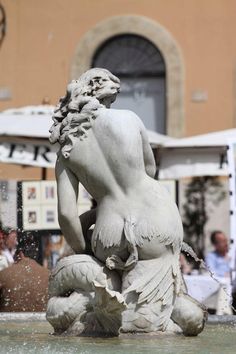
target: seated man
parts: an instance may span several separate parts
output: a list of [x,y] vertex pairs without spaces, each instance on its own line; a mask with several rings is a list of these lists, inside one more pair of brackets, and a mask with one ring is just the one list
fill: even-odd
[[230,304],[231,300],[231,296],[232,290],[230,276],[230,259],[228,255],[228,241],[226,236],[223,232],[218,230],[211,233],[211,242],[214,246],[214,251],[208,253],[206,257],[206,263],[209,269],[222,285],[220,289],[218,294],[217,307],[217,314],[232,314],[232,310]]
[[224,277],[229,278],[230,276],[230,260],[228,256],[228,243],[226,235],[221,231],[214,231],[211,235],[211,242],[213,245],[215,249],[211,252],[207,254],[206,259],[206,263],[209,269],[215,276],[220,277]]
[[31,248],[26,246],[24,249],[18,247],[15,254],[15,263],[11,266],[5,269],[0,272],[0,312],[12,312],[10,311],[19,312],[23,311],[26,312],[38,312],[45,311],[48,298],[48,284],[49,272],[35,261],[31,259],[32,255]]

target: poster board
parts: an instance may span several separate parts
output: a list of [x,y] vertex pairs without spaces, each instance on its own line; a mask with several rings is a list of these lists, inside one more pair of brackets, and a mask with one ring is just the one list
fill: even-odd
[[60,229],[58,222],[57,208],[56,185],[56,181],[28,181],[26,182],[22,182],[22,187],[23,225],[23,230],[51,230]]
[[[22,218],[23,228],[25,231],[36,230],[59,230],[57,206],[57,188],[56,181],[27,181],[22,183]],[[78,216],[85,212],[91,209],[91,198],[89,194],[81,184],[79,184],[79,195],[77,204],[78,210]]]

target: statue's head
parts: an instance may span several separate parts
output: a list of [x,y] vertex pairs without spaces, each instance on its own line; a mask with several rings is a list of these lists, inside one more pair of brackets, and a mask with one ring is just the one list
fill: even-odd
[[80,76],[79,80],[73,80],[68,84],[66,94],[65,96],[61,98],[54,112],[53,119],[54,123],[50,130],[51,133],[50,138],[51,143],[59,142],[63,147],[62,152],[65,157],[69,156],[72,146],[71,136],[78,136],[81,140],[86,136],[86,132],[91,126],[92,120],[96,119],[98,110],[100,108],[105,107],[110,108],[111,103],[115,101],[117,94],[120,90],[120,80],[106,69],[95,68],[89,70]]
[[99,102],[109,108],[111,103],[115,101],[116,97],[120,90],[120,80],[115,76],[105,69],[99,68],[93,68],[82,74],[78,80],[73,80],[68,86],[68,91],[70,91],[71,97],[71,102],[77,98],[82,96],[86,97],[92,97],[96,98]]

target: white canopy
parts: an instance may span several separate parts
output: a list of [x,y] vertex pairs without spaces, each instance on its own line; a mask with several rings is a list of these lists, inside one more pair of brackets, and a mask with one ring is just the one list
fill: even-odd
[[228,170],[228,166],[226,162],[226,150],[224,147],[218,148],[195,148],[184,148],[180,149],[176,148],[164,148],[161,152],[159,174],[159,179],[178,179],[187,177],[202,176],[206,175],[211,176],[216,176],[218,175],[225,176],[229,174]]
[[26,137],[49,138],[49,129],[52,124],[52,116],[55,106],[41,105],[43,106],[29,106],[21,108],[15,109],[9,109],[4,111],[0,113],[0,136],[16,136],[20,137],[22,136]]
[[[48,141],[50,128],[53,123],[52,117],[55,106],[42,105],[40,106],[30,106],[19,108],[6,110],[0,113],[0,134],[1,138],[0,147],[0,161],[4,162],[45,167],[54,167],[56,158],[56,153],[57,147],[54,145],[50,145]],[[148,131],[149,140],[151,145],[160,146],[172,139],[168,137],[152,131]]]
[[226,161],[226,153],[229,142],[233,137],[236,141],[236,129],[226,130],[180,139],[173,139],[165,142],[161,154],[159,179],[177,179],[185,177],[209,175],[228,175],[229,173]]
[[[0,112],[0,136],[15,136],[22,137],[45,138],[49,138],[49,129],[53,123],[52,118],[53,112],[55,108],[54,106],[46,105],[42,105],[40,106],[28,106],[16,109],[10,109]],[[163,145],[165,143],[175,139],[169,137],[152,131],[148,131],[148,135],[150,144],[157,146]]]
[[210,147],[223,146],[227,146],[228,144],[229,139],[233,138],[236,139],[236,129],[230,129],[228,130],[218,131],[205,134],[201,135],[193,136],[185,138],[179,139],[173,139],[165,142],[165,147],[172,148],[170,147],[179,148],[183,148],[192,147],[190,148],[199,147]]
[[147,130],[148,134],[148,138],[150,143],[153,147],[162,146],[167,146],[165,145],[172,142],[174,144],[176,142],[178,142],[178,139],[175,139],[165,135],[163,135],[159,133],[149,130]]
[[[159,179],[178,179],[184,177],[207,175],[228,175],[228,170],[227,165],[223,159],[229,139],[236,138],[236,128],[228,130],[201,135],[180,139],[175,139],[152,131],[148,131],[149,142],[154,147],[158,147],[158,156],[160,168]],[[55,148],[51,148],[47,142],[49,135],[49,130],[52,124],[52,117],[54,106],[43,105],[41,106],[31,106],[15,109],[10,109],[0,113],[0,136],[9,137],[8,141],[8,145],[2,143],[2,153],[0,153],[0,161],[9,162],[14,162],[11,155],[11,161],[5,156],[8,156],[7,151],[10,147],[9,142],[14,137],[25,137],[34,139],[39,138],[44,139],[44,143],[47,144],[47,148],[54,154]],[[14,163],[20,163],[23,154],[21,151],[17,154],[18,158]],[[53,167],[55,159],[52,157],[52,165],[42,162],[44,167]],[[24,157],[24,164],[27,164],[28,158]],[[32,158],[28,164],[35,164]],[[35,146],[29,149],[33,153]],[[28,144],[30,144],[29,139],[26,139]]]

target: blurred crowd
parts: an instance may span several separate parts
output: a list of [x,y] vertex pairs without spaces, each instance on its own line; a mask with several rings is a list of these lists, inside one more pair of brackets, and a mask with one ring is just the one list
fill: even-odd
[[[210,238],[213,249],[212,251],[206,254],[205,261],[206,266],[211,273],[217,277],[224,277],[228,278],[231,276],[230,269],[230,259],[228,253],[228,240],[226,235],[220,230],[216,230],[211,233]],[[184,253],[181,253],[180,258],[180,262],[181,270],[183,274],[196,274],[196,269],[193,263],[187,259]]]
[[204,262],[205,268],[196,269],[194,265],[184,253],[181,253],[180,258],[180,262],[181,270],[184,275],[196,275],[200,276],[204,274],[213,278],[214,279],[225,288],[225,294],[227,299],[228,296],[228,301],[230,304],[230,312],[236,315],[236,287],[235,270],[231,269],[231,261],[229,255],[228,239],[224,232],[220,230],[216,230],[211,233],[210,238],[211,244],[213,249],[206,254]]
[[[41,265],[34,260],[37,258],[37,250],[34,244],[34,239],[33,235],[28,235],[22,244],[18,244],[17,235],[17,231],[13,229],[0,228],[0,312],[20,311],[37,312],[45,311],[48,298],[48,282],[50,271],[56,264],[59,259],[72,253],[72,251],[62,236],[44,237],[44,256]],[[232,281],[232,271],[230,267],[230,260],[228,252],[228,240],[226,235],[220,230],[215,230],[210,236],[213,250],[207,253],[205,259],[206,267],[205,274],[211,275],[224,285],[227,281],[231,284],[232,300],[232,306],[236,308],[236,287]],[[181,253],[180,258],[180,267],[184,276],[195,275],[201,276],[202,272],[197,271],[187,254]]]
[[29,235],[22,245],[18,244],[17,237],[17,231],[10,229],[1,229],[0,232],[0,312],[19,312],[23,311],[28,312],[40,312],[45,311],[48,299],[48,288],[49,270],[40,265],[34,260],[37,250],[32,253],[33,238]]
[[17,234],[16,230],[12,229],[5,229],[1,228],[0,231],[0,271],[5,268],[14,263],[14,255],[16,250],[17,242]]

